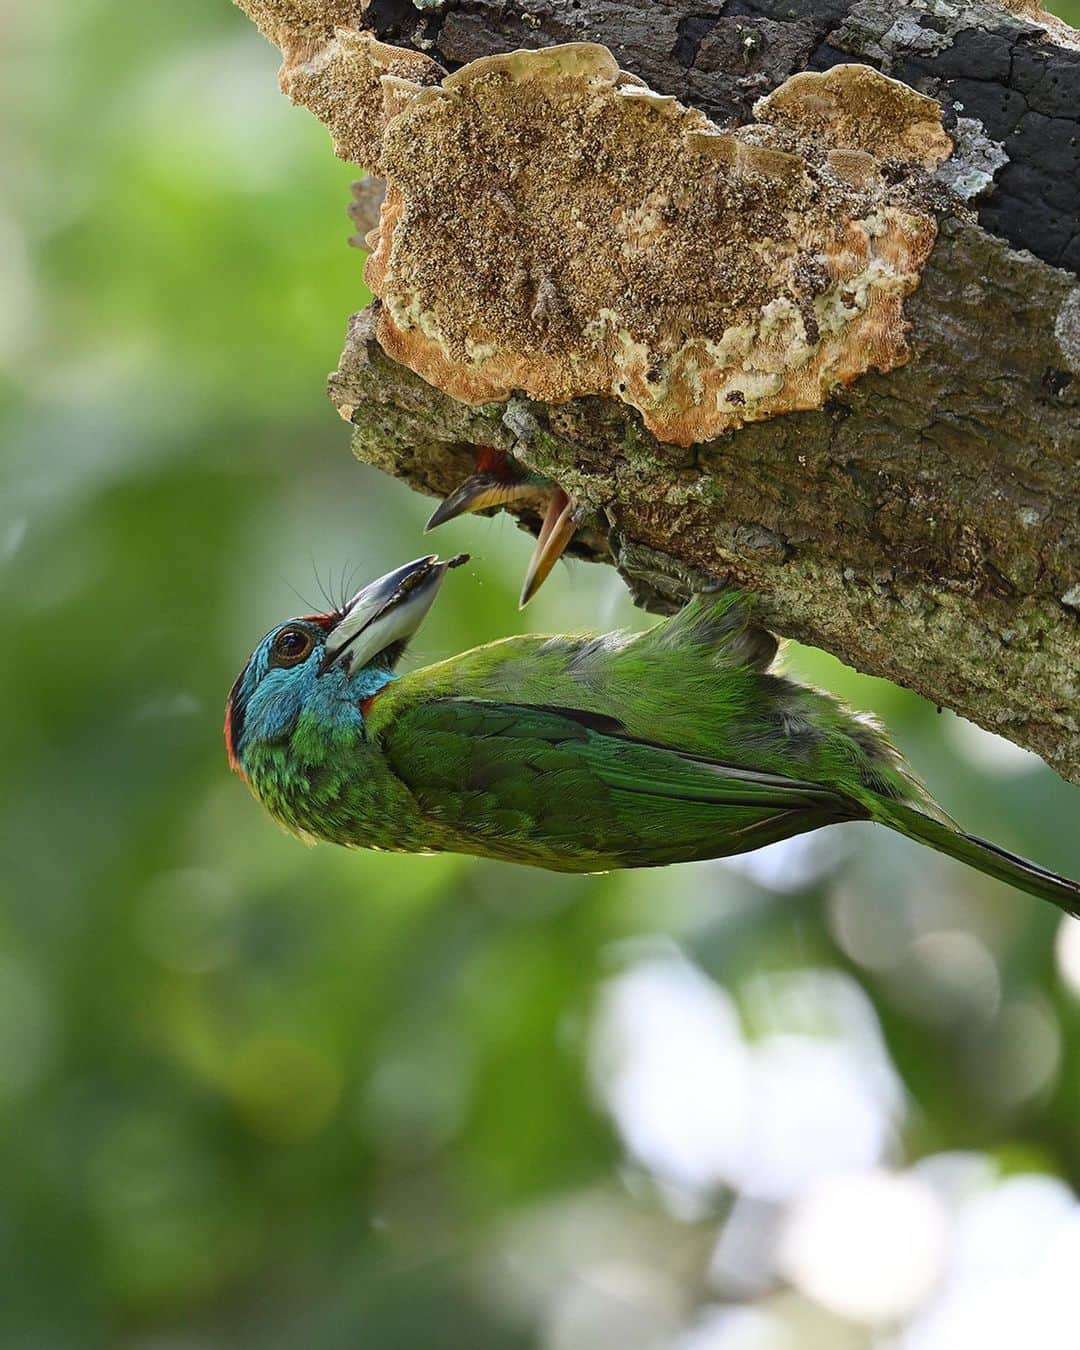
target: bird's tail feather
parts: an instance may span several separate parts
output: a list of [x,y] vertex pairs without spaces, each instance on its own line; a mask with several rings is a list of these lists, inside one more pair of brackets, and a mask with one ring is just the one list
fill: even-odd
[[901,833],[1028,893],[1049,901],[1071,915],[1080,917],[1080,884],[1053,872],[987,841],[933,818],[914,808],[898,802],[890,802],[883,821]]

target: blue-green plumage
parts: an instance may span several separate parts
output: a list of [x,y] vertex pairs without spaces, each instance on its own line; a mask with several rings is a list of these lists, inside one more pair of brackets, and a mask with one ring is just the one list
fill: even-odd
[[1075,912],[1080,887],[961,832],[930,797],[872,719],[853,714],[830,697],[770,671],[776,640],[753,622],[750,600],[733,590],[696,598],[680,613],[642,634],[508,638],[397,679],[392,666],[431,603],[449,565],[427,557],[371,584],[338,614],[289,621],[262,640],[234,688],[226,718],[231,758],[269,811],[297,834],[339,843],[403,851],[460,851],[571,872],[656,865],[739,853],[834,822],[859,818],[877,821]]

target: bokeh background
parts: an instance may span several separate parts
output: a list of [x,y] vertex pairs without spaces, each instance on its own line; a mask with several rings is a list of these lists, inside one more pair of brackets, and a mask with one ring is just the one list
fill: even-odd
[[[574,879],[452,857],[405,858],[304,847],[279,832],[226,769],[220,731],[224,694],[255,639],[350,571],[365,579],[416,554],[429,504],[351,460],[344,428],[322,394],[350,313],[367,299],[344,212],[352,170],[331,157],[324,130],[276,92],[277,55],[225,0],[168,5],[12,0],[0,6],[0,322],[3,789],[0,927],[0,1345],[24,1350],[514,1350],[982,1350],[1075,1347],[1080,1225],[1080,931],[1035,902],[872,827],[845,826],[734,862]],[[932,788],[971,829],[1080,876],[1079,796],[1036,760],[905,693],[808,651],[791,651],[793,668],[884,717]],[[503,519],[450,526],[439,545],[475,555],[449,582],[413,653],[423,661],[519,629],[642,623],[609,568],[563,566],[523,620],[514,599],[531,542]]]

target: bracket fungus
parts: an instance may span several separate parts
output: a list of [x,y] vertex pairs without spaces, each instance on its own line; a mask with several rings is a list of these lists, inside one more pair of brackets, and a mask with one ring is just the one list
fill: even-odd
[[794,75],[756,105],[757,123],[728,130],[620,69],[607,47],[583,42],[481,57],[450,74],[424,54],[385,44],[356,26],[353,0],[238,0],[282,52],[281,87],[328,124],[337,152],[387,179],[379,226],[370,233],[366,279],[379,302],[377,338],[390,355],[454,398],[474,405],[507,398],[515,389],[551,405],[589,394],[610,395],[634,406],[658,439],[685,446],[779,413],[822,406],[830,390],[872,369],[890,370],[907,359],[902,302],[917,284],[937,234],[928,175],[953,149],[936,102],[864,65]]
[[386,115],[384,79],[404,79],[416,87],[437,82],[445,73],[441,65],[420,53],[383,43],[367,32],[350,27],[356,9],[355,0],[236,0],[267,38],[278,46],[283,57],[279,73],[280,88],[293,102],[306,107],[326,124],[337,156],[371,168],[377,164]]
[[622,71],[602,45],[576,43],[479,59],[427,87],[392,74],[382,79],[387,111],[377,167],[389,184],[379,226],[371,235],[366,279],[381,303],[376,333],[386,352],[446,393],[471,405],[507,398],[515,389],[552,404],[589,394],[610,394],[634,406],[658,439],[685,446],[754,420],[822,405],[830,389],[874,368],[887,371],[906,360],[902,299],[914,289],[936,236],[936,223],[924,178],[952,150],[936,102],[862,65],[794,77],[757,105],[758,123],[728,131]]

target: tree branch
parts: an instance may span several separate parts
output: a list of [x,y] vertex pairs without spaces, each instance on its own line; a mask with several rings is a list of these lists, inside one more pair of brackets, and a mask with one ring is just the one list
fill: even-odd
[[[393,140],[416,114],[400,115],[386,91],[435,84],[441,72],[495,53],[586,38],[608,44],[622,68],[726,124],[748,122],[754,102],[793,74],[859,59],[938,99],[957,150],[932,181],[875,145],[874,200],[850,198],[851,214],[939,209],[939,237],[906,304],[908,360],[888,373],[863,373],[807,410],[773,413],[686,448],[656,439],[627,401],[590,395],[556,403],[512,393],[476,407],[458,401],[386,356],[378,341],[391,317],[377,307],[355,318],[330,395],[352,424],[357,455],[427,492],[446,492],[470,470],[473,446],[499,445],[560,483],[594,510],[575,551],[614,562],[642,605],[670,609],[701,581],[725,575],[762,592],[765,612],[774,629],[830,650],[859,669],[886,676],[1041,754],[1062,774],[1080,781],[1080,470],[1080,289],[1066,269],[1080,263],[1080,57],[1061,25],[978,3],[946,21],[915,4],[802,0],[797,5],[710,0],[658,4],[645,0],[469,0],[419,11],[404,0],[370,0],[362,21],[395,51],[390,80],[364,84],[354,65],[343,84],[331,21],[354,23],[351,3],[241,0],[286,54],[284,85],[332,124],[339,147],[377,167],[395,166]],[[827,145],[755,127],[738,142],[798,156],[819,197]],[[940,194],[942,182],[963,196],[985,193],[970,209]],[[799,207],[814,248],[823,236],[806,203]],[[890,366],[904,357],[899,347],[864,365]],[[524,264],[535,264],[545,245],[532,243]],[[461,366],[438,381],[451,388]]]

